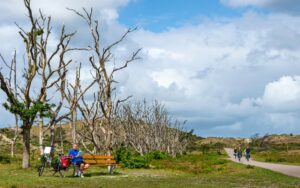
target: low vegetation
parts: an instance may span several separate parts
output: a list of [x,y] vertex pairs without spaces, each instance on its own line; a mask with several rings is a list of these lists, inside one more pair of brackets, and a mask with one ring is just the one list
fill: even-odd
[[285,151],[275,150],[272,150],[268,151],[257,151],[253,153],[253,158],[258,161],[276,163],[288,164],[295,165],[300,165],[300,150],[291,150],[287,152]]
[[252,148],[252,157],[256,160],[264,162],[278,163],[296,165],[300,165],[300,135],[284,134],[282,135],[267,135],[260,137],[254,138],[251,144],[250,145]]

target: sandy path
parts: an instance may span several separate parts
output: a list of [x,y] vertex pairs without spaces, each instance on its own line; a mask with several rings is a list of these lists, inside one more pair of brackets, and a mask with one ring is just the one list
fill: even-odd
[[263,168],[269,169],[273,171],[274,171],[291,176],[297,177],[300,178],[300,166],[285,165],[279,164],[269,163],[253,161],[251,158],[249,162],[243,157],[240,162],[237,160],[239,159],[235,159],[233,153],[233,149],[229,148],[225,148],[225,150],[230,157],[230,160],[240,163],[247,165],[249,164],[250,165],[257,166]]

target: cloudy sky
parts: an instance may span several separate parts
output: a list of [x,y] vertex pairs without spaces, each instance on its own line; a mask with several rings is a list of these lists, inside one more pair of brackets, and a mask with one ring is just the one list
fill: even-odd
[[[157,99],[166,105],[172,116],[180,120],[187,120],[186,129],[194,129],[195,133],[202,136],[240,136],[247,137],[257,133],[263,135],[267,133],[289,133],[300,134],[300,0],[176,0],[171,1],[163,0],[54,0],[50,1],[42,0],[32,0],[34,10],[41,8],[45,13],[52,15],[55,25],[66,24],[68,29],[78,31],[72,45],[81,46],[88,44],[90,40],[85,23],[72,13],[64,9],[67,7],[76,9],[93,7],[97,18],[100,20],[103,43],[107,44],[116,39],[128,28],[138,26],[139,30],[134,33],[115,50],[117,60],[126,59],[134,49],[143,48],[141,55],[142,60],[134,63],[128,69],[116,76],[120,83],[118,92],[119,96],[133,95],[136,100],[145,98],[149,100]],[[25,10],[20,0],[1,1],[0,14],[0,53],[8,60],[15,48],[19,57],[23,56],[22,46],[14,21],[26,28],[28,24],[25,15]],[[1,107],[0,108],[2,127],[11,125],[12,116]],[[82,61],[85,72],[89,70],[88,64],[84,64],[84,57],[77,53],[77,58]],[[1,104],[6,99],[1,93]]]

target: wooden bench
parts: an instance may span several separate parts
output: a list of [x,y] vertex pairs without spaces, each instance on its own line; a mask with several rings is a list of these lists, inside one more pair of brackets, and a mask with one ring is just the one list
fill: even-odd
[[108,168],[108,172],[109,174],[113,174],[113,169],[117,167],[116,161],[115,161],[113,156],[104,156],[88,154],[84,154],[83,157],[85,163],[90,165],[93,166],[107,166]]

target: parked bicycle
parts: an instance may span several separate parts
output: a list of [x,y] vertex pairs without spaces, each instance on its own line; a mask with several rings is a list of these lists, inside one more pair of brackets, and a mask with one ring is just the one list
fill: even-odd
[[44,170],[46,166],[51,167],[52,158],[50,154],[54,149],[53,149],[50,147],[45,147],[44,152],[40,159],[41,161],[41,166],[38,167],[38,175],[40,176],[42,175]]
[[43,173],[46,167],[47,167],[53,170],[54,171],[53,175],[54,175],[58,172],[62,178],[64,176],[61,171],[63,171],[61,170],[67,171],[69,166],[71,163],[70,157],[66,156],[63,156],[63,154],[59,154],[58,157],[54,157],[54,158],[51,157],[51,153],[54,152],[54,148],[49,147],[45,147],[44,153],[41,157],[41,164],[38,168],[38,176],[42,176]]

